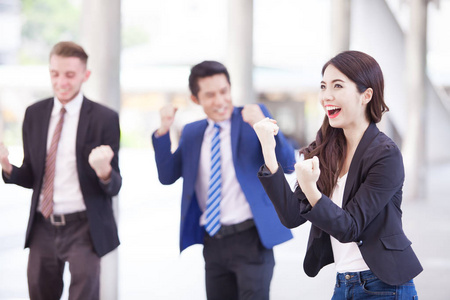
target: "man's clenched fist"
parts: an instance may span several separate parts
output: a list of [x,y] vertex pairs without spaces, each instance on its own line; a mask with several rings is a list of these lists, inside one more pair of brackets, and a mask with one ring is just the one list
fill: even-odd
[[111,165],[111,161],[114,156],[114,152],[109,145],[102,145],[93,149],[90,154],[88,160],[90,165],[94,170],[99,178],[103,180],[109,180],[112,169]]

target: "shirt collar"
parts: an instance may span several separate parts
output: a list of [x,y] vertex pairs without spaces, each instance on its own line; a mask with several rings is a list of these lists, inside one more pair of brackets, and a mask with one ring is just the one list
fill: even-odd
[[214,124],[218,124],[220,126],[222,130],[228,130],[231,126],[231,121],[230,119],[223,121],[219,122],[215,122],[212,120],[208,118],[207,120],[208,124],[208,128],[210,128],[210,129],[214,127]]
[[[66,110],[66,113],[72,115],[79,112],[81,108],[83,100],[83,95],[81,91],[77,94],[77,96],[64,106]],[[59,100],[55,96],[54,98],[54,104],[52,112],[52,116],[57,115],[58,115],[60,111],[63,106]]]

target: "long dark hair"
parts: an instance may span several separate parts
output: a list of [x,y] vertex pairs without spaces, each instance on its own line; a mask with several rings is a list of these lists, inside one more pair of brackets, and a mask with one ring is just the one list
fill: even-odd
[[[328,65],[332,65],[345,75],[356,84],[359,94],[371,87],[373,91],[372,100],[367,104],[366,111],[366,116],[370,122],[378,123],[381,119],[383,113],[389,110],[388,106],[384,103],[384,81],[382,72],[380,67],[374,58],[362,52],[356,51],[346,51],[337,55],[328,61],[322,68],[322,77]],[[344,135],[343,129],[331,127],[327,116],[325,115],[322,126],[317,133],[315,141],[300,150],[300,154],[303,154],[306,160],[315,156],[319,157],[321,171],[319,179],[317,183],[319,190],[325,195],[330,196],[337,182],[338,177],[343,165],[346,154],[346,139]]]

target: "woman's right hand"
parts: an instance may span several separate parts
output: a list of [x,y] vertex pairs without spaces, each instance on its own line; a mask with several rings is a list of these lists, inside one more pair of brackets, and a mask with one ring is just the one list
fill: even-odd
[[276,143],[275,136],[278,134],[279,128],[276,121],[267,117],[266,118],[256,123],[255,123],[253,127],[256,133],[261,144],[263,154],[266,165],[271,172],[274,173],[278,170],[278,164],[275,151]]
[[275,149],[276,145],[276,142],[274,137],[278,134],[279,128],[277,124],[277,121],[266,117],[266,118],[256,123],[255,123],[253,127],[260,141],[262,148],[267,149]]

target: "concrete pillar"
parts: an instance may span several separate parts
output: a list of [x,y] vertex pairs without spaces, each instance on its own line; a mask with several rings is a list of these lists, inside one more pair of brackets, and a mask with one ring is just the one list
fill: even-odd
[[405,199],[419,199],[425,197],[426,175],[426,141],[424,136],[426,123],[425,117],[426,113],[426,56],[427,50],[426,46],[427,42],[427,8],[428,0],[410,0],[410,18],[409,31],[407,35],[406,54],[406,77],[408,106],[406,106],[408,117],[408,124],[403,146],[404,161],[406,174],[405,183]]
[[253,83],[253,0],[229,0],[228,15],[228,37],[227,58],[226,65],[229,71],[231,79],[233,103],[236,105],[241,105],[255,102]]
[[[81,43],[89,55],[88,67],[92,72],[91,77],[85,85],[84,90],[85,94],[93,100],[104,104],[119,112],[121,95],[120,88],[120,64],[121,42],[121,15],[120,10],[121,4],[121,0],[83,0],[81,32]],[[118,251],[116,250],[102,257],[101,266],[101,277],[100,298],[103,300],[114,300],[118,299]],[[113,208],[118,222],[118,200],[115,196],[113,199]]]
[[101,102],[118,111],[120,108],[120,65],[121,43],[121,29],[120,0],[97,0],[93,1],[87,0],[83,0],[83,6],[81,30],[81,43],[89,55],[88,67],[93,71],[83,90],[95,101]]
[[350,44],[350,34],[351,12],[351,0],[332,0],[331,3],[331,56],[334,56],[343,51],[349,50]]

